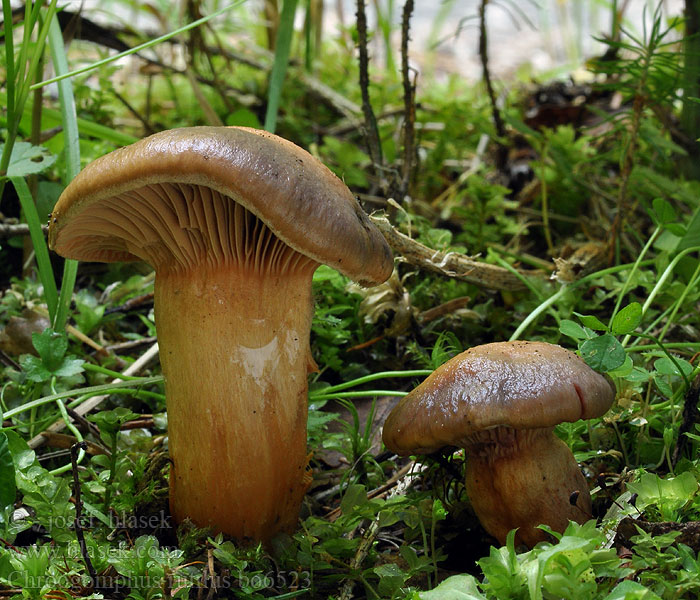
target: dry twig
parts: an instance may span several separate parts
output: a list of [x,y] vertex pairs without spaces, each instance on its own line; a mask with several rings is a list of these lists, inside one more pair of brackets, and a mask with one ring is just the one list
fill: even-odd
[[[432,249],[412,239],[396,230],[385,217],[371,216],[371,220],[378,227],[394,252],[413,265],[450,277],[462,279],[479,286],[495,290],[512,291],[525,289],[526,287],[518,276],[505,268],[477,261],[462,254],[454,252],[443,253]],[[533,273],[525,271],[519,271],[523,277],[532,277]]]

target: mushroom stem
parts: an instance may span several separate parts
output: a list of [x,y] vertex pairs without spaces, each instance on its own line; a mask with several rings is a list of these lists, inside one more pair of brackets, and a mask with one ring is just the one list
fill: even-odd
[[[569,447],[553,433],[553,428],[521,430],[499,427],[484,432],[483,437],[467,446],[466,489],[477,516],[485,529],[503,545],[510,529],[518,528],[516,543],[523,543],[530,547],[549,538],[537,525],[546,524],[556,531],[563,532],[571,519],[581,524],[591,518],[591,499],[586,481]],[[570,498],[574,491],[580,492],[575,505],[571,505]]]
[[168,405],[169,448],[173,463],[170,496],[171,513],[178,522],[187,517],[200,527],[210,526],[240,540],[269,540],[276,532],[294,530],[302,499],[308,485],[306,435],[307,405],[307,373],[314,364],[310,354],[309,337],[312,315],[311,277],[318,264],[303,257],[290,272],[275,274],[233,264],[215,267],[201,265],[192,269],[161,269],[156,273],[155,312],[161,355]]

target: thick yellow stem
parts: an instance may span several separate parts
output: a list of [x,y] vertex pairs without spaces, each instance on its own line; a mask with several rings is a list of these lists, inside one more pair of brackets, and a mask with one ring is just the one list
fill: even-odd
[[309,336],[312,315],[311,276],[316,265],[307,261],[288,274],[264,274],[232,265],[215,268],[202,266],[192,270],[159,270],[156,278],[155,313],[167,399],[170,456],[172,460],[170,508],[177,522],[189,517],[197,526],[208,526],[242,540],[267,540],[276,533],[294,529],[306,486],[307,451],[306,446],[307,374],[310,363]]

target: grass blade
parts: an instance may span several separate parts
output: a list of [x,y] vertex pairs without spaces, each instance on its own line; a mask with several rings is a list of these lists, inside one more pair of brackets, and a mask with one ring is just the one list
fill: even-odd
[[229,5],[193,22],[157,38],[148,41],[135,47],[98,61],[79,69],[62,74],[35,84],[29,89],[34,90],[50,84],[88,72],[116,61],[124,57],[137,53],[142,50],[150,48],[181,34],[189,30],[199,26],[235,7],[239,6],[245,2],[245,0],[239,0]]
[[41,223],[34,200],[24,177],[9,177],[17,192],[22,209],[28,225],[36,259],[40,280],[44,288],[44,294],[52,322],[57,310],[58,294],[47,246],[42,230]]
[[[70,79],[64,79],[58,82],[59,98],[63,129],[66,167],[63,177],[66,184],[76,176],[80,170],[80,157],[79,136],[73,87]],[[57,302],[56,312],[52,316],[53,329],[60,331],[64,329],[67,319],[77,274],[78,261],[65,259],[61,290]],[[55,71],[59,76],[68,72],[68,65],[64,48],[63,36],[57,19],[54,14],[49,29],[49,46]]]
[[297,0],[284,0],[276,42],[275,49],[274,63],[271,71],[266,114],[264,128],[273,134],[276,128],[277,117],[283,84],[287,69],[294,26],[294,19],[296,11]]

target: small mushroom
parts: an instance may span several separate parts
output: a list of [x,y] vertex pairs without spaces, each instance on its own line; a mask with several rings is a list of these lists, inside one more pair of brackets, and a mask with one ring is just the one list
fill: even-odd
[[292,143],[260,130],[230,127],[191,127],[161,132],[95,160],[70,183],[55,206],[49,233],[50,246],[59,254],[74,259],[105,262],[143,260],[155,267],[155,317],[167,398],[169,447],[172,460],[170,506],[176,521],[188,517],[199,526],[208,526],[242,540],[268,540],[278,532],[293,530],[309,480],[306,440],[307,373],[317,368],[310,354],[309,339],[313,309],[311,278],[320,263],[328,264],[362,284],[378,284],[390,276],[393,264],[389,248],[345,185],[314,157]]
[[388,449],[400,455],[429,454],[449,445],[464,448],[467,456],[466,488],[476,514],[485,529],[503,545],[509,531],[517,527],[516,541],[532,546],[548,537],[536,526],[544,524],[562,533],[570,520],[582,523],[591,518],[591,502],[588,486],[569,448],[553,431],[555,424],[602,416],[615,400],[613,388],[605,378],[588,367],[576,354],[559,346],[540,342],[517,341],[486,344],[471,348],[448,361],[400,401],[387,418],[383,431],[383,440]]

